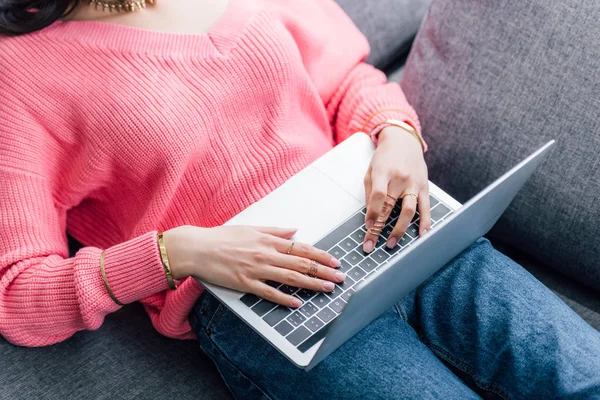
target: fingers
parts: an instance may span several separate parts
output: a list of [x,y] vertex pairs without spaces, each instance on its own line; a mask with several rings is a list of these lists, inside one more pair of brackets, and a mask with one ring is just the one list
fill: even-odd
[[387,194],[382,207],[381,214],[376,218],[375,222],[371,228],[366,231],[363,247],[363,252],[370,253],[373,249],[387,221],[396,202],[395,197]]
[[[289,240],[275,239],[274,244],[276,250],[280,253],[287,254],[290,250],[290,255],[316,261],[321,264],[336,268],[340,266],[341,262],[336,258],[324,251],[302,242],[293,242]],[[273,265],[279,265],[278,263]]]
[[365,196],[365,203],[368,209],[370,197],[372,190],[371,172],[371,168],[369,165],[369,168],[364,178]]
[[[417,200],[412,196],[405,196],[402,200],[402,208],[399,216],[395,226],[386,243],[388,247],[393,248],[404,234],[410,223],[415,214],[417,205]],[[416,191],[407,190],[403,193],[415,193]]]
[[250,292],[258,296],[275,303],[285,306],[295,308],[300,307],[302,304],[301,300],[297,298],[290,295],[285,294],[281,291],[268,285],[263,282],[257,280],[253,282],[250,288]]
[[[388,181],[383,174],[377,174],[373,173],[371,176],[371,192],[366,194],[369,199],[365,221],[367,232],[363,246],[363,250],[368,253],[372,250],[392,208],[385,204],[385,202],[391,200],[387,197],[388,193]],[[386,215],[382,214],[385,210]]]
[[343,282],[345,278],[345,274],[335,269],[320,264],[315,261],[305,258],[284,254],[278,254],[273,256],[271,264],[290,270],[292,270],[304,274],[308,274],[312,272],[312,274],[319,278],[333,282]]
[[256,230],[263,233],[275,236],[281,238],[285,239],[289,239],[297,232],[297,228],[289,228],[269,227],[260,226],[258,227],[252,227]]
[[420,191],[418,204],[419,212],[419,235],[421,236],[425,234],[431,227],[431,218],[430,201],[428,187]]
[[[303,288],[315,291],[324,292],[331,292],[334,288],[334,284],[333,282],[307,276],[299,272],[289,269],[271,266],[266,268],[263,275],[264,279],[283,283],[289,286]],[[327,267],[321,266],[320,269],[327,269]]]

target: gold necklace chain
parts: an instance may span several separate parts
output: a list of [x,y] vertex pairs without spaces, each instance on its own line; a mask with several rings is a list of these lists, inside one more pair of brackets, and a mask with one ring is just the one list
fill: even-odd
[[100,9],[104,11],[114,12],[112,11],[121,12],[121,11],[128,12],[132,12],[146,7],[146,4],[154,4],[156,0],[118,0],[114,1],[106,0],[89,0],[89,4],[90,6],[94,5],[95,9]]

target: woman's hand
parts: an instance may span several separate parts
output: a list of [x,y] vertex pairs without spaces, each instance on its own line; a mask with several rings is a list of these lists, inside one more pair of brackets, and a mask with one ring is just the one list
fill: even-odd
[[404,234],[415,214],[417,206],[420,214],[419,229],[419,234],[423,235],[431,226],[428,181],[428,173],[419,141],[409,133],[396,126],[389,126],[380,132],[378,145],[364,180],[366,197],[367,211],[365,222],[368,229],[363,246],[364,251],[368,253],[372,251],[381,231],[391,212],[396,199],[402,198],[402,209],[394,228],[387,240],[387,246],[393,248]]
[[[212,228],[203,228],[192,226],[182,226],[164,232],[164,238],[174,279],[180,279],[187,276],[193,276],[207,282],[244,292],[252,293],[268,300],[290,307],[299,307],[302,303],[298,298],[285,294],[263,282],[268,280],[283,283],[290,286],[328,292],[333,290],[335,282],[342,282],[346,275],[334,269],[340,266],[340,261],[327,253],[304,243],[294,243],[291,253],[287,254],[293,242],[289,240],[297,230],[268,227],[224,226]],[[316,278],[305,275],[310,272],[311,268]]]

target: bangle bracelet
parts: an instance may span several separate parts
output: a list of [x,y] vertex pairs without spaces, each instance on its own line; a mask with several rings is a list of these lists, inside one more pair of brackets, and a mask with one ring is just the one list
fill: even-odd
[[160,252],[161,259],[164,269],[169,287],[172,290],[176,290],[177,286],[174,282],[172,275],[165,244],[163,236],[163,231],[158,231],[158,244]]
[[123,306],[123,302],[122,304],[116,297],[110,287],[105,271],[104,264],[104,260],[105,252],[104,249],[101,253],[100,258],[100,270],[103,281],[106,289],[108,293],[111,298],[117,305],[122,306]]
[[407,123],[397,120],[389,119],[380,123],[374,127],[373,131],[385,125],[390,126],[395,126],[409,133],[415,137],[419,142],[422,148],[423,152],[425,151],[425,146],[423,140],[416,130],[412,126]]

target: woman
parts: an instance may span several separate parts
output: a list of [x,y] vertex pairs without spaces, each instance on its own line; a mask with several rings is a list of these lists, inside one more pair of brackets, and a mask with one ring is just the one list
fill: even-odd
[[[231,391],[237,398],[392,398],[435,397],[476,398],[480,395],[533,398],[600,396],[600,336],[526,271],[480,240],[393,309],[384,314],[309,373],[297,369],[207,293],[192,277],[260,296],[295,309],[301,305],[299,299],[274,289],[264,281],[274,281],[325,292],[345,278],[335,270],[340,261],[302,242],[291,247],[294,228],[219,226],[353,133],[361,130],[371,134],[378,146],[365,180],[368,207],[364,250],[370,252],[378,236],[379,222],[387,218],[389,198],[403,198],[401,216],[386,245],[394,247],[419,207],[421,235],[430,227],[426,168],[418,120],[396,83],[387,83],[382,73],[364,63],[369,45],[345,15],[330,0],[162,0],[157,3],[131,0],[49,1],[0,1],[0,90],[0,192],[1,228],[0,333],[14,345],[41,346],[63,341],[78,330],[99,328],[105,315],[128,303],[141,300],[158,332],[173,338],[196,339],[217,365]],[[87,246],[69,259],[65,231]]]

